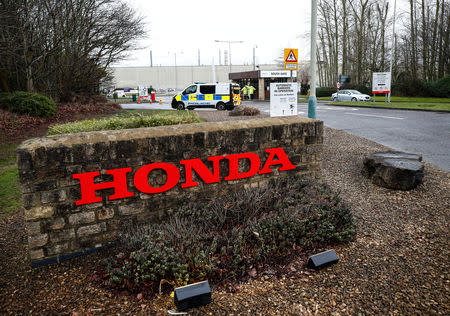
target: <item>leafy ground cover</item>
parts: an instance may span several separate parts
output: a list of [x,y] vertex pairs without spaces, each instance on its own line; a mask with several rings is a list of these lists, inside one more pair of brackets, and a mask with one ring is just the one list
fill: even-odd
[[107,118],[86,120],[50,126],[47,133],[49,135],[83,132],[93,131],[125,129],[171,125],[193,123],[201,122],[201,120],[196,113],[188,111],[159,111],[150,115],[145,114],[142,112],[129,112],[127,111]]
[[151,223],[143,227],[130,228],[119,235],[117,247],[118,254],[105,260],[103,266],[97,271],[96,278],[109,287],[119,291],[128,291],[150,295],[160,291],[162,284],[168,284],[170,288],[206,279],[217,281],[236,279],[253,274],[266,261],[279,262],[293,252],[352,240],[355,235],[355,226],[350,208],[327,186],[296,178],[274,180],[265,188],[246,190],[204,202],[197,202],[181,207],[162,223]]

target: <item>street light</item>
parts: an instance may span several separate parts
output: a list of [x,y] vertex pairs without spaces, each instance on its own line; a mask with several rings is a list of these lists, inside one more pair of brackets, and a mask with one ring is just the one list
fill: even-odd
[[[395,44],[395,27],[396,9],[396,0],[394,0],[393,22],[392,37],[391,53],[390,60],[390,72],[391,88],[390,90],[392,90],[392,80],[393,76],[392,72],[393,68],[393,63]],[[388,95],[388,101],[390,104],[391,100],[391,91],[390,91]]]
[[231,65],[232,67],[231,58],[231,43],[242,43],[245,41],[227,41],[219,40],[215,40],[215,42],[217,42],[228,43],[229,47],[229,51],[228,49],[229,55],[229,73],[231,73]]
[[255,53],[255,49],[258,48],[256,44],[253,46],[253,70],[256,70],[256,60]]
[[311,79],[310,86],[310,93],[308,103],[308,118],[316,119],[316,105],[317,101],[316,96],[316,50],[317,26],[317,0],[312,0],[311,11],[311,46],[310,69],[310,75]]
[[[175,72],[175,91],[177,90],[178,86],[178,80],[177,65],[176,52],[174,52],[174,56]],[[182,54],[183,54],[183,52],[179,53]],[[170,52],[169,53],[170,55]]]

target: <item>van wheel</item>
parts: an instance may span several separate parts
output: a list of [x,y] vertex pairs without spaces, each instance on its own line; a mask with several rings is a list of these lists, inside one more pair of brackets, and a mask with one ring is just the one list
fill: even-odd
[[184,104],[182,103],[184,102],[178,102],[177,106],[177,110],[184,110],[185,108]]
[[226,105],[222,102],[219,102],[216,107],[218,109],[216,110],[223,111],[226,109]]

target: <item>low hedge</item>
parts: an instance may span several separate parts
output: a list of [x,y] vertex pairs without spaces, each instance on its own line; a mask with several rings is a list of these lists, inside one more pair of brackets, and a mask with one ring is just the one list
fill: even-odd
[[62,134],[83,132],[107,130],[111,130],[126,129],[148,127],[192,123],[201,122],[200,118],[194,113],[183,110],[183,114],[173,114],[167,115],[157,114],[149,116],[150,115],[136,114],[127,114],[117,115],[104,119],[95,119],[79,121],[63,124],[50,126],[47,132],[48,135]]
[[344,84],[341,88],[342,91],[343,89],[350,90],[356,90],[364,94],[372,95],[372,89],[367,86],[359,84],[354,84],[350,83],[348,84]]
[[436,81],[432,81],[428,82],[421,80],[411,78],[409,73],[403,73],[393,82],[392,89],[394,95],[401,96],[430,97],[443,98],[450,98],[450,74]]
[[321,88],[316,88],[316,97],[331,97],[331,95],[337,91],[337,89],[333,87],[319,87]]
[[3,93],[0,97],[0,106],[5,109],[15,113],[41,117],[49,117],[53,116],[56,112],[56,104],[52,99],[40,94],[20,91],[17,91],[10,94]]
[[246,190],[204,202],[196,202],[179,208],[163,223],[151,223],[145,226],[131,229],[120,234],[118,238],[118,248],[119,254],[106,260],[103,267],[97,270],[96,278],[102,279],[102,283],[118,290],[149,293],[155,292],[163,282],[176,286],[206,279],[219,281],[246,275],[251,266],[256,267],[261,263],[286,257],[294,251],[299,251],[352,240],[355,235],[355,226],[350,209],[340,198],[325,185],[291,179],[273,180],[264,188]]
[[450,75],[448,75],[437,81],[425,83],[425,87],[426,86],[430,96],[435,97],[446,98],[450,98]]

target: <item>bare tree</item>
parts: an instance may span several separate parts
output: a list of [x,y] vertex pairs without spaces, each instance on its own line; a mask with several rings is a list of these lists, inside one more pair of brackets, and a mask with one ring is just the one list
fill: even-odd
[[62,99],[68,98],[74,93],[95,93],[101,79],[107,75],[107,69],[110,64],[123,58],[128,51],[136,47],[136,41],[144,32],[142,20],[136,13],[120,0],[0,0],[0,40],[4,48],[0,52],[0,68],[1,90],[6,91],[17,90],[38,91]]
[[450,3],[444,0],[409,0],[408,10],[400,11],[397,28],[398,32],[393,39],[388,31],[392,23],[391,8],[386,0],[319,0],[319,27],[318,58],[320,81],[320,85],[333,86],[339,73],[351,75],[353,83],[368,86],[371,80],[371,73],[375,71],[387,71],[388,64],[386,56],[391,56],[392,45],[385,44],[396,39],[395,44],[393,71],[392,77],[397,78],[401,73],[401,77],[412,82],[419,80],[435,80],[443,77],[449,73],[449,59]]

